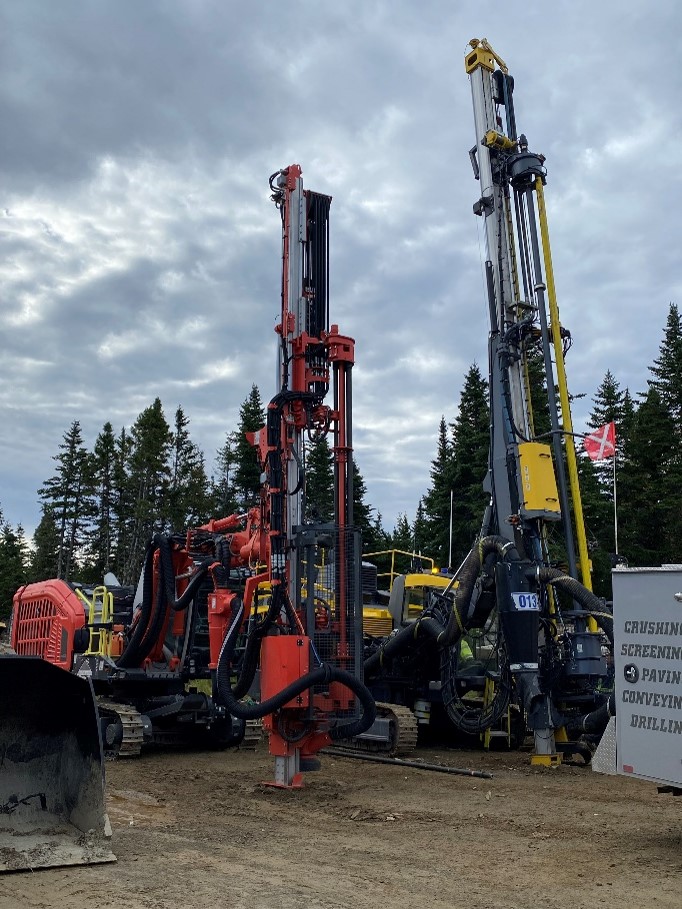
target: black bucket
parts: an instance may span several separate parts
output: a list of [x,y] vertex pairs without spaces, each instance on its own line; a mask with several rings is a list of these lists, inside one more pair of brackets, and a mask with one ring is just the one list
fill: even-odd
[[43,867],[115,861],[109,845],[110,831],[104,803],[104,765],[97,709],[91,683],[39,658],[7,654],[0,656],[0,871],[28,870]]

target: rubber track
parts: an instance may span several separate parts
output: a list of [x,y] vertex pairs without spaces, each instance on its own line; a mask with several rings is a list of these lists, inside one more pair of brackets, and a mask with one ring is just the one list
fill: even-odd
[[376,704],[378,718],[389,718],[390,722],[391,735],[390,740],[383,742],[365,740],[358,738],[338,741],[333,745],[333,749],[361,754],[378,754],[391,757],[408,755],[416,748],[418,732],[418,722],[413,712],[408,708],[401,705],[378,702]]
[[143,726],[140,713],[134,708],[128,705],[102,700],[97,702],[100,710],[117,715],[121,722],[123,730],[123,737],[120,747],[114,752],[105,752],[106,758],[135,757],[140,755],[143,742]]
[[260,742],[262,737],[262,719],[251,719],[246,721],[244,737],[238,746],[239,749],[244,750],[254,751]]

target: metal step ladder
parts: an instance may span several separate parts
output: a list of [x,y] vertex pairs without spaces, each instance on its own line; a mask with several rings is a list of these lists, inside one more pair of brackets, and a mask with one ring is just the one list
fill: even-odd
[[[491,739],[505,738],[507,747],[511,747],[511,710],[508,704],[507,709],[499,720],[496,728],[491,727],[486,729],[480,736],[484,749],[489,751]],[[483,697],[483,702],[484,710],[492,703],[495,697],[496,685],[496,681],[495,674],[487,673],[485,683]]]

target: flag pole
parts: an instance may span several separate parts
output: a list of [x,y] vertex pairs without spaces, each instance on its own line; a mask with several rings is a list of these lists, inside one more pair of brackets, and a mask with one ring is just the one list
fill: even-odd
[[613,488],[614,510],[614,526],[615,548],[615,554],[618,555],[618,532],[617,509],[616,473],[616,450],[614,444],[613,461]]
[[452,554],[453,532],[453,507],[454,491],[452,488],[450,491],[450,510],[449,533],[449,544],[448,565],[448,569],[450,569],[452,565]]

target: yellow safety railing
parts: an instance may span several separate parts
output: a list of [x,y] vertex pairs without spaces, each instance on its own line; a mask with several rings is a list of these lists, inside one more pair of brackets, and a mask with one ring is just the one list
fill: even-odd
[[396,556],[405,556],[409,558],[413,561],[418,561],[429,566],[427,574],[433,572],[435,568],[435,563],[433,559],[413,551],[412,552],[396,549],[391,549],[369,553],[363,553],[362,560],[368,560],[374,558],[386,556],[391,556],[391,564],[390,571],[378,572],[377,579],[382,578],[389,578],[389,589],[391,589],[396,576],[407,573],[402,570],[397,570],[396,565]]
[[85,656],[111,656],[111,648],[112,634],[110,627],[113,615],[113,596],[104,585],[94,588],[90,600],[79,588],[76,592],[79,597],[87,608],[87,619],[89,631],[89,641]]

